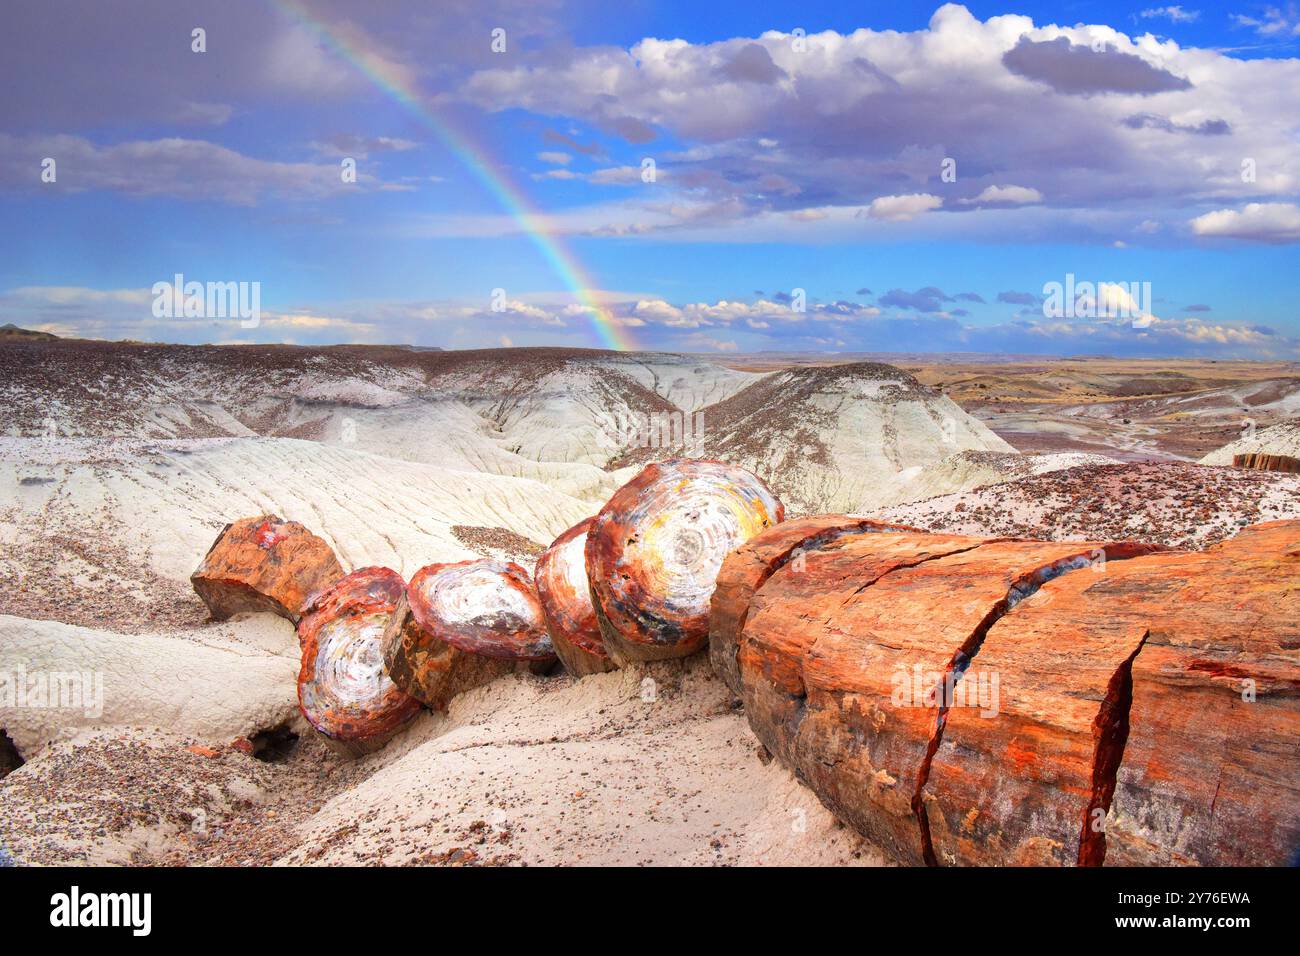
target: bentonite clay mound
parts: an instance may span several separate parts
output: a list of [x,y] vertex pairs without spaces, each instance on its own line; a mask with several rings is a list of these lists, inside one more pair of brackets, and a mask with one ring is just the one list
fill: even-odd
[[302,663],[298,683],[299,704],[306,719],[338,748],[359,755],[379,748],[419,712],[420,703],[398,689],[384,672],[381,644],[385,628],[406,587],[401,577],[389,568],[373,567],[353,571],[313,598],[297,628],[302,648]]
[[913,528],[837,514],[811,516],[785,521],[763,531],[733,551],[724,559],[712,597],[709,621],[709,654],[713,669],[735,694],[741,694],[741,684],[736,654],[753,595],[775,571],[792,562],[800,568],[809,551],[817,550],[847,535],[918,530]]
[[309,597],[343,575],[344,571],[330,546],[299,523],[283,520],[274,514],[233,521],[224,528],[191,578],[191,584],[207,606],[213,620],[224,620],[239,612],[272,612],[297,623]]
[[586,562],[592,597],[607,652],[618,663],[686,656],[700,649],[709,637],[709,607],[719,570],[727,554],[761,531],[784,520],[784,507],[761,480],[743,469],[720,462],[682,459],[649,465],[613,495],[594,520],[586,543]]
[[514,563],[484,559],[427,565],[415,574],[392,616],[384,636],[383,655],[388,674],[399,688],[434,709],[443,709],[453,696],[513,671],[517,662],[527,662],[539,673],[554,665],[555,653],[540,604],[526,570]]
[[1202,553],[1166,552],[1130,543],[1054,543],[906,533],[843,536],[774,571],[751,600],[737,658],[748,719],[763,743],[807,782],[839,817],[905,862],[950,865],[1286,864],[1300,842],[1300,588],[1300,521],[1259,525]]
[[534,576],[536,587],[556,654],[567,670],[576,677],[611,671],[616,667],[605,648],[592,602],[586,567],[585,550],[588,531],[594,519],[588,518],[561,534],[538,558]]

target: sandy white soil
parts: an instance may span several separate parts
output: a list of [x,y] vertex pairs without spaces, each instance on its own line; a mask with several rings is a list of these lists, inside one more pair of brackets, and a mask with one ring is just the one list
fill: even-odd
[[[225,745],[234,723],[188,716],[164,730],[134,726],[144,711],[118,704],[102,725],[43,746],[0,785],[0,844],[18,863],[347,864],[581,865],[622,864],[883,865],[884,858],[831,816],[808,790],[760,751],[733,699],[702,658],[583,678],[512,675],[457,698],[447,714],[425,714],[385,749],[360,761],[340,757],[306,735],[285,762],[265,763]],[[258,699],[270,720],[292,705],[289,687],[282,693],[242,680],[247,671],[235,671],[248,717]],[[173,675],[158,668],[121,673],[136,680],[135,700],[167,695]],[[270,654],[258,660],[274,668],[284,659]],[[195,658],[190,647],[169,656]]]

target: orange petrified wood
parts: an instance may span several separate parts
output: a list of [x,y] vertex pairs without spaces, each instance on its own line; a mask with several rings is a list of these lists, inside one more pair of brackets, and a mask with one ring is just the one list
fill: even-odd
[[1300,851],[1300,520],[1258,524],[1188,560],[1181,570],[1183,581],[1161,615],[1150,621],[1150,636],[1132,664],[1127,742],[1117,771],[1113,804],[1105,830],[1107,864],[1289,865]]
[[593,603],[607,652],[618,663],[686,656],[700,650],[708,639],[710,602],[721,564],[728,553],[761,531],[784,520],[784,508],[762,481],[743,469],[717,461],[679,459],[649,465],[613,495],[595,519],[587,537],[586,561]]
[[192,586],[208,607],[213,620],[222,620],[243,611],[270,611],[297,623],[310,596],[343,575],[344,571],[330,546],[297,522],[283,520],[274,514],[233,521],[225,527],[191,577]]
[[388,674],[398,687],[434,709],[444,709],[453,696],[513,671],[517,662],[527,662],[536,670],[544,670],[556,661],[541,606],[526,570],[513,562],[482,559],[455,563],[430,564],[417,572],[391,617],[383,639],[383,656]]
[[616,668],[605,648],[592,602],[585,561],[585,548],[588,531],[594,519],[588,518],[561,534],[538,558],[534,575],[535,584],[556,654],[569,672],[577,676],[606,672]]
[[724,559],[712,597],[709,621],[709,656],[714,670],[735,694],[740,695],[742,691],[736,656],[752,598],[772,574],[792,561],[798,570],[809,554],[849,535],[918,530],[840,514],[828,514],[787,520],[763,531],[738,547]]
[[1065,576],[1045,586],[1040,596],[990,629],[975,665],[1002,678],[998,713],[987,718],[968,709],[952,711],[924,793],[938,862],[954,864],[1159,865],[1287,865],[1300,844],[1300,588],[1300,521],[1258,525],[1204,552],[1155,554],[1107,566],[1104,573]]
[[[752,727],[769,749],[797,771],[840,817],[905,863],[935,862],[923,793],[954,703],[987,709],[994,704],[976,692],[988,687],[971,682],[971,668],[989,631],[1014,610],[1033,600],[1045,581],[1153,550],[1150,546],[1118,543],[989,540],[901,532],[840,538],[825,549],[807,554],[802,571],[788,564],[772,575],[753,600],[738,656],[746,708]],[[969,703],[955,692],[973,692]]]
[[389,568],[371,567],[352,572],[314,597],[297,628],[303,652],[298,685],[299,705],[308,722],[339,748],[357,755],[381,747],[419,711],[419,702],[399,690],[383,671],[381,641],[388,620],[406,590],[401,577]]

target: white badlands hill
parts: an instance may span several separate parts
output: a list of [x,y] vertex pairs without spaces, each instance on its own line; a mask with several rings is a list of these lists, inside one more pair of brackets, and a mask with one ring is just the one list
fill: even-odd
[[1202,464],[1213,465],[1232,465],[1235,454],[1260,453],[1300,458],[1300,419],[1291,419],[1251,433],[1212,452],[1200,460]]

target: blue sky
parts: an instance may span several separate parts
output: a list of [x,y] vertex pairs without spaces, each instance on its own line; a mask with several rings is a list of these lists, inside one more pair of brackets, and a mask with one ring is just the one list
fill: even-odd
[[[386,4],[376,12],[342,0],[94,5],[54,2],[7,11],[0,52],[0,216],[0,320],[71,335],[186,342],[402,342],[449,347],[555,344],[597,348],[610,340],[669,350],[991,351],[1300,359],[1300,318],[1294,296],[1300,256],[1300,14],[1294,4],[1012,3],[791,4],[486,0]],[[227,317],[156,316],[153,287],[179,273],[192,282],[259,282],[262,319],[253,329]],[[1045,315],[1044,289],[1072,275],[1141,318]],[[558,268],[508,203],[483,183],[484,170],[541,214],[543,243],[578,269]],[[434,130],[452,128],[477,155],[478,174]],[[192,51],[193,28],[204,28],[205,51]],[[490,49],[495,28],[505,30],[505,52]],[[344,160],[356,162],[356,183],[339,175]],[[55,160],[55,181],[42,181],[44,160]],[[645,159],[656,163],[653,183],[640,175]]]

